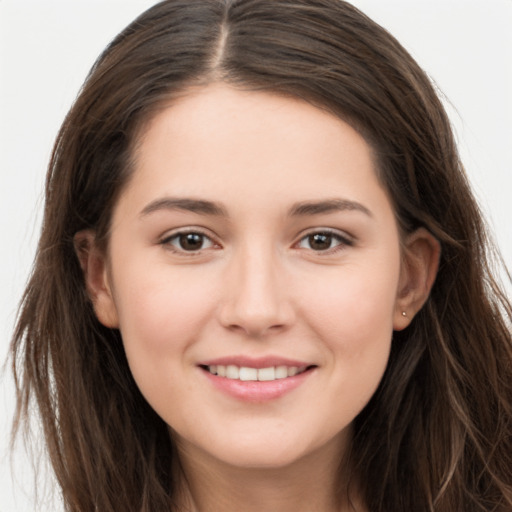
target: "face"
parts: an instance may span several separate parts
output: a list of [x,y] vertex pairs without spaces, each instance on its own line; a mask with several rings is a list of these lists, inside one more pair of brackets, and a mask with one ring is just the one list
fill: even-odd
[[377,178],[370,148],[363,138],[343,121],[302,101],[259,92],[243,92],[218,84],[189,93],[158,114],[150,123],[136,152],[136,169],[115,207],[107,263],[102,274],[104,289],[95,300],[97,314],[104,324],[120,328],[132,374],[148,402],[171,428],[182,450],[237,466],[252,467],[278,467],[349,442],[351,423],[373,395],[386,368],[393,328],[403,321],[399,295],[402,279],[400,240],[392,206]]

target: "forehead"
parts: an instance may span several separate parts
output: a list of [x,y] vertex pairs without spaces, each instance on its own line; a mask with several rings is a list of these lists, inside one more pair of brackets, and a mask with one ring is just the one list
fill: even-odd
[[216,195],[216,199],[263,207],[270,198],[274,201],[293,202],[321,199],[336,193],[357,200],[373,201],[372,194],[382,195],[383,191],[376,177],[375,165],[371,148],[360,134],[341,119],[302,100],[264,92],[242,91],[223,84],[214,84],[203,88],[191,90],[157,113],[146,126],[141,134],[135,155],[135,170],[126,192],[139,202],[152,200],[157,194],[174,196],[205,197]]

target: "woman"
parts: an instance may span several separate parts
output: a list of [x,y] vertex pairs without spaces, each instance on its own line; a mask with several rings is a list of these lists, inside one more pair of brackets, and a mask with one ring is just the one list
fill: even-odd
[[120,34],[98,60],[58,136],[47,180],[45,218],[34,273],[25,295],[12,349],[19,381],[19,413],[26,417],[31,396],[36,397],[52,462],[68,510],[437,510],[508,510],[512,507],[511,392],[512,343],[505,319],[511,315],[510,305],[489,272],[485,229],[463,173],[446,115],[428,79],[402,47],[386,32],[347,3],[336,1],[172,1],[157,4]]

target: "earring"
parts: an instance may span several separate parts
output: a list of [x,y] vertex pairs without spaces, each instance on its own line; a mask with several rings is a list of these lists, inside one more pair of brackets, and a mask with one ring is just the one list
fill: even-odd
[[407,315],[408,314],[404,311],[402,311],[402,316],[406,317]]

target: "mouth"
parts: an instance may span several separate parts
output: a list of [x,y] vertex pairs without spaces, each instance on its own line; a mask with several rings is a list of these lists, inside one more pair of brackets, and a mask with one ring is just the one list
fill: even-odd
[[256,358],[243,355],[235,355],[202,362],[197,365],[199,369],[213,388],[237,400],[252,403],[263,403],[283,397],[310,380],[316,372],[318,366],[314,364],[309,364],[303,361],[274,356],[270,355]]
[[226,365],[216,364],[210,365],[200,365],[200,368],[212,375],[231,380],[249,382],[247,381],[270,382],[285,379],[299,375],[308,371],[316,367],[315,365],[289,366],[285,365],[271,366],[260,368],[245,366],[239,366],[232,364]]

